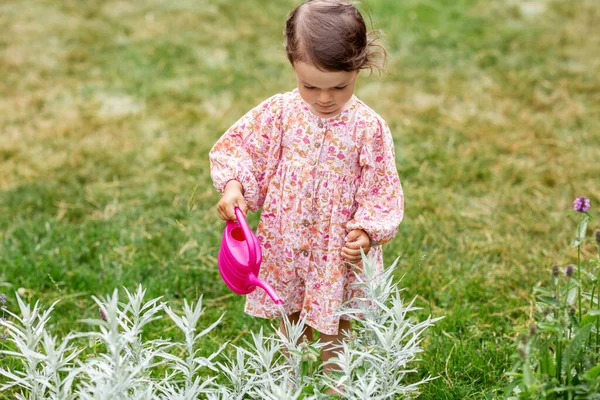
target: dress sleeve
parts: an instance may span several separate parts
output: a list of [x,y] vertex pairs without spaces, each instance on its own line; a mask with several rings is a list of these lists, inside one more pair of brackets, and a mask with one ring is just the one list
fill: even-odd
[[209,152],[211,178],[217,190],[222,194],[227,183],[231,180],[237,180],[242,184],[244,197],[250,209],[255,212],[263,205],[270,180],[275,172],[280,159],[282,123],[282,95],[275,95],[251,110],[225,132]]
[[366,142],[361,149],[360,162],[362,168],[355,200],[357,204],[357,210],[352,218],[347,224],[347,230],[362,229],[369,235],[374,245],[386,243],[394,237],[403,218],[404,212],[404,198],[401,184],[395,164],[395,154],[392,136],[385,122],[379,120],[370,128],[371,134],[366,134]]

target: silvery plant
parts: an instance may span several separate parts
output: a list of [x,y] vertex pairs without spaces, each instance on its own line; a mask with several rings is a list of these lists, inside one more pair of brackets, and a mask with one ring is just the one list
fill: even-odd
[[[203,312],[202,297],[195,304],[184,301],[183,310],[175,311],[159,298],[145,301],[145,290],[140,286],[134,294],[125,289],[126,301],[120,303],[118,290],[103,298],[94,298],[99,308],[99,318],[83,320],[94,329],[87,332],[72,332],[60,340],[46,331],[55,303],[44,311],[37,301],[33,307],[16,294],[18,312],[5,311],[9,317],[0,319],[6,337],[0,345],[0,392],[9,392],[19,399],[124,399],[191,400],[201,398],[218,400],[253,399],[285,400],[330,398],[323,392],[333,387],[340,397],[351,399],[390,399],[415,397],[419,386],[434,378],[430,377],[408,384],[404,382],[408,374],[415,373],[425,330],[441,318],[430,318],[420,322],[413,316],[415,310],[414,301],[405,304],[392,274],[398,260],[381,274],[377,272],[373,261],[363,255],[363,267],[358,284],[365,288],[366,297],[355,299],[339,312],[355,321],[344,342],[336,347],[337,357],[330,360],[339,372],[324,374],[318,356],[325,343],[310,343],[303,337],[304,321],[295,324],[284,318],[287,335],[274,328],[274,334],[266,335],[262,330],[253,333],[242,346],[224,344],[208,357],[200,356],[199,340],[220,324],[221,318],[200,330]],[[166,314],[184,336],[181,342],[161,339],[143,340],[142,334],[147,326]]]

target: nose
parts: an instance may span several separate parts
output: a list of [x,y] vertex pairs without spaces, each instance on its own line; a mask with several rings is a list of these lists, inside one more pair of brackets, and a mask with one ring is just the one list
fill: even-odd
[[328,91],[324,90],[320,92],[318,96],[318,101],[322,104],[326,104],[331,102],[333,98],[333,96]]

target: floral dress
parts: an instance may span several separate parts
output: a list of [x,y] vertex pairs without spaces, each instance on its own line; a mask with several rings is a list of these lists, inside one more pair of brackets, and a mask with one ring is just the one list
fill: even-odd
[[[347,109],[332,118],[320,117],[313,113],[295,88],[292,92],[275,95],[254,108],[227,130],[210,151],[211,175],[216,188],[222,194],[228,181],[237,179],[242,185],[245,200],[252,211],[263,209],[256,233],[264,253],[259,276],[271,284],[285,302],[284,309],[288,315],[299,312],[308,325],[325,334],[338,334],[339,316],[335,313],[344,302],[364,295],[353,284],[356,278],[352,267],[343,260],[341,253],[347,233],[354,229],[363,229],[373,241],[368,255],[375,260],[379,268],[384,268],[381,245],[393,238],[403,217],[403,192],[395,165],[395,153],[391,134],[384,120],[354,95]],[[247,296],[245,311],[251,315],[266,318],[279,318],[279,309],[263,290],[255,290]]]

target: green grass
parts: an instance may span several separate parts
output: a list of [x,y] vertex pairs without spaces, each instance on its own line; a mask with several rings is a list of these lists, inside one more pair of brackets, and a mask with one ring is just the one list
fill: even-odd
[[[114,287],[145,285],[149,296],[163,296],[173,304],[205,294],[207,324],[226,311],[225,320],[204,344],[207,352],[269,323],[243,314],[243,297],[232,295],[218,277],[216,258],[222,227],[214,206],[219,199],[210,182],[207,154],[214,141],[240,116],[267,96],[294,88],[294,76],[283,51],[281,33],[286,14],[296,2],[154,0],[146,2],[52,0],[27,2],[8,0],[0,5],[0,223],[0,282],[11,284],[6,293],[25,287],[27,299],[48,305],[61,298],[52,322],[57,333],[83,328],[79,320],[97,313],[90,296],[111,293]],[[503,374],[510,366],[516,332],[528,322],[532,306],[531,287],[546,278],[551,264],[572,262],[576,254],[567,247],[576,223],[567,213],[575,196],[586,195],[599,206],[598,157],[600,150],[600,91],[597,30],[600,14],[594,0],[506,2],[494,1],[364,0],[374,25],[382,30],[390,56],[385,75],[361,76],[356,94],[387,119],[395,138],[398,167],[406,195],[406,217],[395,240],[385,247],[387,264],[402,254],[398,273],[407,297],[418,296],[423,315],[447,316],[428,334],[419,374],[440,376],[424,388],[420,399],[494,398],[506,382]],[[165,320],[157,324],[156,334],[172,335]],[[11,296],[9,308],[17,307]]]

